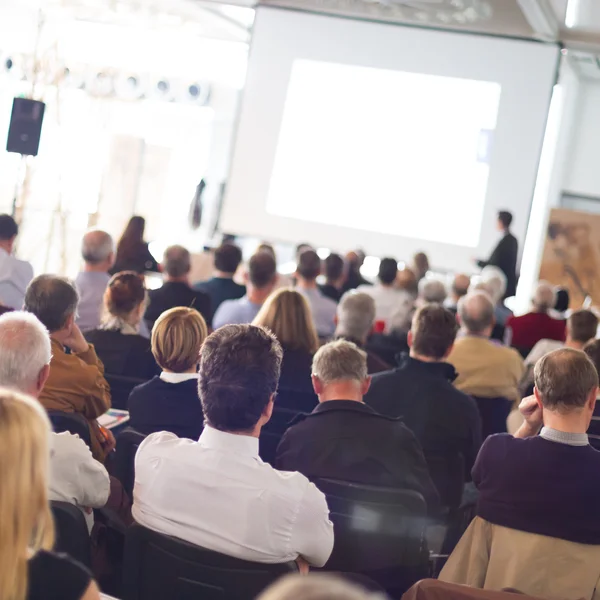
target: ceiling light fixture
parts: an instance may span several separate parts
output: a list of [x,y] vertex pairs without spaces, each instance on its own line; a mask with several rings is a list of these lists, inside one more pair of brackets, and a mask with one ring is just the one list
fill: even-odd
[[568,0],[565,17],[565,26],[568,28],[573,28],[577,26],[579,22],[580,15],[581,1],[579,0]]

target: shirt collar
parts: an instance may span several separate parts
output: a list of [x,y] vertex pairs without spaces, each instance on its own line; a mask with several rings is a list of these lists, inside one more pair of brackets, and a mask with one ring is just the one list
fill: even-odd
[[160,379],[166,382],[171,383],[178,383],[194,379],[198,379],[198,373],[175,373],[162,371],[160,375]]
[[431,374],[437,374],[452,382],[456,379],[458,375],[456,370],[452,364],[443,361],[437,362],[428,362],[413,358],[407,353],[401,353],[399,356],[399,368],[419,368],[427,371]]
[[203,447],[227,453],[242,454],[258,458],[259,444],[258,438],[247,435],[240,435],[218,430],[206,424],[198,441]]
[[378,414],[371,407],[362,402],[351,400],[336,399],[338,400],[330,400],[319,403],[313,410],[313,414],[317,414],[326,412],[339,410],[350,411],[372,414]]
[[573,433],[560,431],[547,427],[543,427],[540,433],[540,437],[550,441],[572,446],[587,446],[589,443],[588,437],[586,433]]

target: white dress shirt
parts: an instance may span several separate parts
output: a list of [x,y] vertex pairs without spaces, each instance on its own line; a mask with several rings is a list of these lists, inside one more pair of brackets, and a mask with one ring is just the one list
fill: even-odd
[[79,436],[66,432],[58,434],[53,433],[51,437],[50,482],[49,496],[50,500],[66,502],[81,507],[90,531],[93,525],[93,514],[85,508],[100,508],[106,505],[110,492],[110,479],[105,467],[93,457],[89,448]]
[[162,371],[160,375],[160,379],[166,382],[175,384],[179,383],[193,379],[198,379],[198,373],[176,373],[172,372]]
[[301,556],[314,566],[320,567],[325,564],[333,548],[333,531],[325,496],[300,473],[277,471],[258,456],[258,438],[222,432],[206,426],[198,442],[177,438],[173,433],[161,432],[152,434],[141,444],[135,458],[135,476],[133,516],[138,523],[151,529],[226,555],[260,563],[279,563],[294,560]]
[[26,289],[28,285],[33,278],[33,269],[30,263],[19,259],[7,253],[4,249],[0,248],[0,303],[8,307],[18,310],[22,309]]

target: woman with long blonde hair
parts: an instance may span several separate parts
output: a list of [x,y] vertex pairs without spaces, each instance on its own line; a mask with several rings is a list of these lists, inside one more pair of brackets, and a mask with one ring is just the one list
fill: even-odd
[[98,589],[85,568],[65,556],[52,553],[54,538],[53,520],[47,497],[50,447],[50,424],[45,412],[39,403],[29,397],[10,390],[0,388],[0,499],[0,600],[43,600],[47,598],[60,598],[64,600],[99,600]]

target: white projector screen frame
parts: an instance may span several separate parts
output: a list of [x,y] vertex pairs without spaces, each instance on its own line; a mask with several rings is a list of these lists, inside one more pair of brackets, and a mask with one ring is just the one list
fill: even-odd
[[[522,244],[525,236],[546,122],[560,52],[556,45],[429,30],[325,16],[259,6],[256,15],[247,76],[232,164],[221,220],[221,229],[226,232],[291,243],[306,242],[340,251],[361,247],[369,254],[407,260],[415,251],[427,251],[433,267],[450,270],[473,270],[472,257],[485,257],[500,236],[495,229],[495,213],[502,208],[514,214],[513,230]],[[491,155],[487,192],[482,217],[479,241],[475,248],[321,223],[269,214],[266,208],[292,66],[297,59],[352,65],[499,83],[502,89]],[[456,223],[461,218],[460,211],[455,212]],[[304,175],[299,164],[298,177]],[[366,198],[364,210],[370,209]]]

